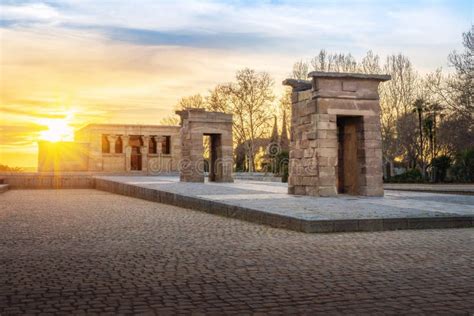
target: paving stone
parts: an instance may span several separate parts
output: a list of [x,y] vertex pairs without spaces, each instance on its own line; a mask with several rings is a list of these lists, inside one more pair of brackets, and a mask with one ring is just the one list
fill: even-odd
[[0,196],[0,262],[5,273],[0,273],[0,315],[41,314],[48,315],[77,314],[157,314],[161,315],[192,314],[282,315],[295,314],[319,315],[328,314],[469,314],[473,312],[474,268],[473,229],[414,230],[353,233],[308,234],[265,226],[172,206],[95,190],[10,190]]

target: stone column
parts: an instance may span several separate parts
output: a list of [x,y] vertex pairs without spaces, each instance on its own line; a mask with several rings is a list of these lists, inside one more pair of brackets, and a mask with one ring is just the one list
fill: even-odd
[[149,145],[149,141],[150,137],[148,136],[141,136],[141,140],[143,145],[141,148],[142,166],[142,171],[148,172],[148,159]]
[[127,135],[123,135],[122,138],[123,153],[125,154],[125,166],[124,170],[125,170],[128,172],[132,171],[131,170],[131,148],[129,144],[129,136]]
[[161,136],[155,136],[150,136],[150,138],[153,139],[156,145],[156,156],[148,160],[148,172],[156,174],[157,173],[165,172],[170,171],[168,170],[166,165],[167,159],[165,160],[162,155],[162,142],[165,138]]
[[361,131],[363,142],[359,143],[359,153],[364,153],[361,163],[362,172],[359,186],[361,195],[372,196],[383,196],[384,192],[383,185],[383,165],[382,144],[381,125],[379,115],[375,115],[373,116],[364,116]]
[[153,140],[155,141],[156,147],[156,152],[159,156],[160,155],[162,154],[162,142],[163,142],[165,138],[161,136],[152,136]]
[[215,165],[215,182],[233,182],[232,172],[233,170],[233,138],[232,131],[227,128],[222,134],[213,136],[211,137],[216,138],[215,146],[215,150],[217,161]]
[[107,139],[109,143],[109,153],[116,153],[115,148],[116,141],[118,137],[117,135],[107,135]]

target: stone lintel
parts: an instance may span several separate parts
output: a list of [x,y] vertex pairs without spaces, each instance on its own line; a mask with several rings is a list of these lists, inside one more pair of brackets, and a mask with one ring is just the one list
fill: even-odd
[[188,108],[183,110],[177,111],[175,113],[180,116],[182,120],[186,119],[189,122],[196,121],[200,121],[204,120],[208,122],[212,119],[212,122],[228,122],[232,123],[232,114],[229,114],[221,112],[206,111],[205,109],[199,108]]
[[308,77],[315,78],[323,78],[346,79],[355,79],[370,80],[381,81],[381,82],[390,80],[392,76],[388,75],[373,74],[353,73],[331,72],[330,72],[313,71],[308,74]]
[[285,79],[282,83],[283,85],[290,86],[292,87],[294,92],[303,91],[308,90],[312,88],[312,84],[311,81],[307,80],[293,79]]

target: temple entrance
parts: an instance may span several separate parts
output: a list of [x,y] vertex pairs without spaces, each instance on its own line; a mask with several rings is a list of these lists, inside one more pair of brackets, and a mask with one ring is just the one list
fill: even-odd
[[204,159],[208,162],[207,167],[208,165],[208,181],[214,182],[219,180],[223,173],[221,169],[223,168],[223,164],[218,160],[221,155],[221,134],[204,134]]
[[348,194],[355,195],[359,194],[359,177],[360,169],[357,152],[359,139],[358,134],[358,128],[362,123],[362,117],[351,117],[337,116],[338,157],[337,178],[337,190],[339,194],[343,193]]
[[130,166],[132,171],[141,171],[142,169],[142,157],[141,148],[143,145],[142,141],[140,136],[130,136],[129,144],[131,148],[131,153]]
[[176,112],[181,118],[181,127],[182,162],[180,166],[180,181],[187,182],[204,182],[205,172],[208,172],[208,180],[212,182],[233,182],[232,173],[233,162],[232,153],[232,115],[219,112],[208,112],[202,109],[188,109]]
[[134,171],[141,171],[142,169],[142,156],[140,151],[140,147],[136,147],[134,146],[130,149],[132,149],[131,154],[131,170]]

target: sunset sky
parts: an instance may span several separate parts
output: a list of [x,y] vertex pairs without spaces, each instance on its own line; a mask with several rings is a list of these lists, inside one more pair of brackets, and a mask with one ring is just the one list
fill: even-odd
[[85,0],[47,1],[3,1],[0,5],[0,164],[27,167],[36,165],[36,141],[47,132],[47,126],[58,122],[78,128],[88,123],[137,123],[158,124],[162,118],[171,114],[172,108],[180,97],[197,93],[205,93],[216,84],[232,80],[236,70],[246,67],[269,72],[275,81],[276,94],[281,92],[281,82],[290,72],[295,61],[312,57],[323,48],[332,52],[350,52],[358,58],[370,49],[382,56],[402,52],[410,58],[419,72],[429,72],[440,66],[447,69],[446,56],[454,49],[461,49],[461,34],[469,29],[474,17],[472,1],[348,1],[235,1],[89,1]]

